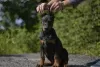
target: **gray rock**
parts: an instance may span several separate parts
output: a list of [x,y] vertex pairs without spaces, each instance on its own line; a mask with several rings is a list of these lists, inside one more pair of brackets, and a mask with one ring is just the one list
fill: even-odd
[[100,67],[100,59],[98,62],[91,66],[92,67]]
[[[39,53],[35,53],[33,54],[29,54],[15,55],[4,55],[0,56],[0,67],[36,67],[36,66],[39,62],[40,61],[40,57]],[[83,55],[69,55],[69,62],[68,63],[69,67],[90,67],[92,65],[89,66],[86,65],[88,64],[89,65],[89,63],[99,59],[99,57],[94,57]],[[52,67],[50,66],[43,66],[46,67]],[[50,62],[47,60],[46,58],[46,62]],[[100,62],[98,63],[95,64],[99,64]]]

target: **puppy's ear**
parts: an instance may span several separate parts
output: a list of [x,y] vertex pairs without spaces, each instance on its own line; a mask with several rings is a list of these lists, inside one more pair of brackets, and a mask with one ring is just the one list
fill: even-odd
[[44,15],[49,15],[53,16],[54,14],[51,12],[47,10],[46,9],[42,15],[41,13],[41,17],[46,16]]
[[48,14],[44,13],[40,15],[42,16],[41,17],[45,16],[46,15]]

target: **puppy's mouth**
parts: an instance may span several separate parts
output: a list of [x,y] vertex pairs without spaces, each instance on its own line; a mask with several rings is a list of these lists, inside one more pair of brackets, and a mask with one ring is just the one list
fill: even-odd
[[43,30],[46,31],[50,31],[52,27],[50,24],[43,24]]
[[51,30],[51,27],[47,28],[43,28],[43,31],[47,32]]

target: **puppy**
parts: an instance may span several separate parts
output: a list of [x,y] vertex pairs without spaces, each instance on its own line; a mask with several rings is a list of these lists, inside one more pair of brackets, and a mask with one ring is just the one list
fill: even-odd
[[67,53],[66,49],[64,49],[60,40],[56,34],[56,33],[53,27],[54,19],[54,15],[51,13],[47,13],[49,14],[43,14],[42,17],[42,31],[41,31],[39,36],[40,38],[40,44],[41,42],[40,49],[40,53],[41,59],[40,60],[40,64],[37,65],[37,67],[44,67],[42,66],[46,64],[44,63],[45,61],[45,55],[49,61],[50,61],[52,66],[55,67],[67,67],[68,61],[68,51]]

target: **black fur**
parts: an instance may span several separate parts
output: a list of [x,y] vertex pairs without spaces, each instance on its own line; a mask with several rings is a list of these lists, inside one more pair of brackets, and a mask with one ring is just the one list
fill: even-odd
[[[68,51],[67,53],[66,49],[64,49],[60,40],[56,34],[56,33],[53,27],[54,19],[54,15],[52,14],[46,14],[42,15],[42,27],[43,27],[42,31],[41,31],[39,36],[41,41],[42,40],[45,42],[43,43],[42,43],[40,48],[41,50],[40,51],[41,55],[40,55],[42,59],[44,56],[45,55],[52,63],[53,65],[54,61],[54,56],[55,56],[59,59],[60,59],[62,63],[60,64],[66,63],[67,65],[68,61]],[[53,43],[49,41],[51,41],[55,42]],[[44,24],[45,23],[47,24]]]

